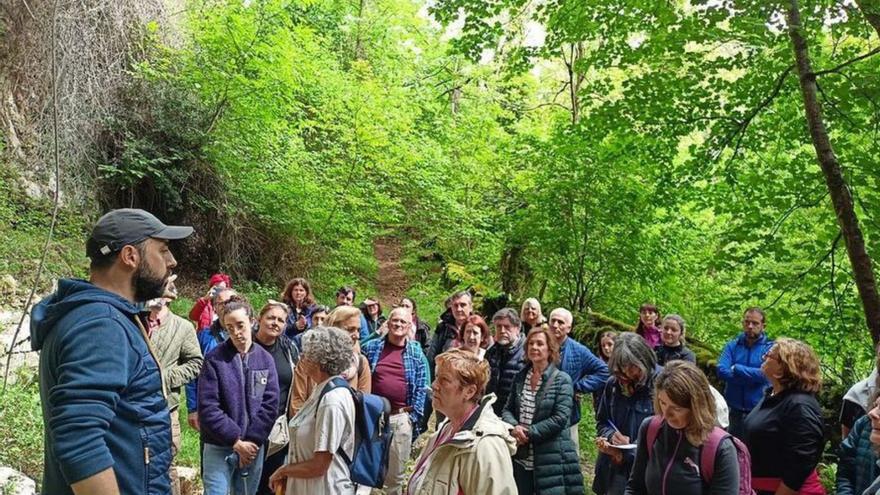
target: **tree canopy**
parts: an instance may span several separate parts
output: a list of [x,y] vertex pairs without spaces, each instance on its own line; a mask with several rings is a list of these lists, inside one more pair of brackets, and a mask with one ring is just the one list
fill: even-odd
[[[802,83],[814,81],[825,127],[848,192],[868,259],[880,257],[880,105],[878,2],[713,0],[654,1],[638,0],[440,0],[433,4],[403,0],[186,0],[176,20],[134,23],[136,45],[125,65],[129,82],[112,96],[122,103],[103,121],[88,157],[69,174],[95,178],[94,194],[72,199],[105,207],[136,205],[158,212],[164,219],[195,223],[198,233],[187,254],[193,269],[223,269],[274,285],[293,275],[308,277],[324,288],[371,279],[376,271],[371,242],[381,234],[399,237],[413,257],[440,265],[440,277],[429,271],[414,287],[431,295],[470,286],[487,295],[507,292],[514,301],[536,295],[546,304],[600,312],[634,322],[638,305],[647,300],[686,317],[693,332],[716,346],[739,330],[742,309],[755,304],[767,308],[769,333],[803,338],[818,347],[830,374],[861,372],[870,364],[871,342],[860,275],[874,272],[872,265],[852,267],[853,249],[806,117]],[[800,12],[799,32],[808,43],[813,72],[803,75],[792,42],[791,9]]]

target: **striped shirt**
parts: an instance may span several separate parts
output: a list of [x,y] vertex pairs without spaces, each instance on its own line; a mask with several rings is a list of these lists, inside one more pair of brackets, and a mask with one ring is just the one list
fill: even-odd
[[[533,390],[531,384],[533,373],[531,367],[525,377],[525,383],[523,388],[520,409],[519,424],[527,429],[531,426],[536,406],[536,396],[541,387],[542,381],[542,376],[539,376],[539,381]],[[528,449],[528,457],[518,460],[526,470],[533,470],[533,466],[534,454],[532,445],[529,442]]]

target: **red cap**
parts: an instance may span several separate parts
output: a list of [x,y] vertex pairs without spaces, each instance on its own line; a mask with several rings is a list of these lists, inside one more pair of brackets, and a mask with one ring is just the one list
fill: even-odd
[[213,287],[221,283],[225,283],[227,288],[232,288],[231,278],[227,274],[221,273],[216,274],[212,275],[209,281],[209,286]]

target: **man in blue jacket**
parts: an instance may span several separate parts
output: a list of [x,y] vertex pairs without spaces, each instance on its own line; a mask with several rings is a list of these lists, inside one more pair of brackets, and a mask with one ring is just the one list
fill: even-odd
[[765,323],[764,311],[757,307],[751,307],[745,311],[742,322],[743,332],[725,345],[717,365],[719,378],[726,383],[724,396],[729,408],[729,432],[738,438],[744,439],[743,420],[762,397],[763,391],[769,384],[761,369],[763,357],[774,344],[764,333]]
[[176,262],[168,247],[168,241],[188,237],[194,230],[190,227],[167,226],[144,210],[122,209],[106,213],[96,224],[86,245],[86,252],[91,260],[90,280],[59,279],[57,291],[36,305],[32,311],[31,334],[33,349],[40,351],[40,390],[45,433],[42,493],[54,495],[81,494],[147,494],[165,495],[170,493],[171,429],[160,369],[141,320],[138,304],[163,295]]
[[584,394],[590,394],[602,391],[609,377],[609,371],[607,365],[590,351],[587,347],[569,336],[572,328],[573,316],[571,312],[564,308],[556,308],[550,313],[549,322],[549,327],[559,343],[560,347],[560,362],[559,369],[569,375],[572,379],[575,396],[570,421],[570,435],[579,455],[579,443],[578,424],[581,417],[580,408],[580,397]]

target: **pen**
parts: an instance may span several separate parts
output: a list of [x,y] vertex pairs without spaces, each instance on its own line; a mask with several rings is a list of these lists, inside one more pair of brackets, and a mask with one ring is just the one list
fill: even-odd
[[613,422],[609,419],[607,422],[616,432],[622,435],[623,435]]

